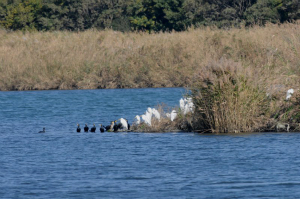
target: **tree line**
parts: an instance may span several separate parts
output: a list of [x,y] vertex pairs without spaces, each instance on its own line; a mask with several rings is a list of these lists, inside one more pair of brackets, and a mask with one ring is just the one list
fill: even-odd
[[300,5],[299,0],[0,0],[0,26],[8,30],[39,31],[50,31],[59,30],[80,31],[92,28],[99,29],[103,29],[110,28],[114,30],[123,31],[140,30],[152,32],[161,31],[183,31],[190,27],[213,26],[221,28],[227,28],[245,26],[256,24],[262,25],[268,22],[275,23],[291,22],[300,19]]

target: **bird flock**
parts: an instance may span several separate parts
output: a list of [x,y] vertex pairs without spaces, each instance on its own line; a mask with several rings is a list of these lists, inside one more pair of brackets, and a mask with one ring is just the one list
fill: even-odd
[[[113,121],[112,121],[110,125],[104,126],[101,123],[99,126],[99,131],[102,133],[106,132],[104,131],[111,132],[126,131],[130,131],[130,124],[129,124],[127,119],[121,118],[120,119]],[[86,123],[83,129],[83,131],[86,133],[90,132],[95,133],[97,129],[96,128],[95,123],[90,129]],[[81,128],[79,124],[77,124],[77,127],[76,132],[79,133],[81,132]]]
[[[142,123],[144,123],[148,125],[149,126],[151,126],[152,122],[151,124],[152,119],[156,119],[156,120],[160,121],[162,116],[158,110],[157,109],[148,107],[146,111],[143,115],[136,115],[134,119],[134,123],[135,125],[139,125]],[[179,101],[180,109],[178,110],[182,113],[181,114],[185,115],[191,112],[193,112],[195,107],[193,103],[192,98],[181,98]],[[172,121],[174,121],[176,118],[178,114],[178,112],[177,110],[173,110],[169,113],[165,113],[165,116],[171,120]]]
[[[160,121],[162,117],[164,117],[168,118],[172,121],[174,121],[178,115],[178,111],[179,111],[184,115],[194,111],[194,107],[195,107],[192,101],[192,98],[181,98],[179,101],[180,109],[178,110],[173,110],[169,113],[165,113],[163,116],[157,109],[148,107],[146,111],[143,115],[137,115],[135,116],[133,125],[137,126],[143,123],[149,126],[153,125],[152,124],[152,119],[156,119],[156,120]],[[130,124],[129,124],[127,119],[122,118],[118,119],[120,120],[112,121],[110,125],[104,127],[101,123],[99,129],[101,133],[104,133],[105,131],[110,132],[126,131],[130,131]],[[96,127],[94,123],[93,126],[90,130],[86,123],[84,129],[84,132],[91,132],[95,133],[96,131]],[[80,133],[81,129],[79,124],[77,124],[77,132]]]
[[[184,115],[189,114],[187,113],[193,112],[195,107],[193,103],[192,98],[182,98],[179,100],[179,104],[180,108],[176,110],[174,109],[169,113],[167,113],[161,114],[157,109],[148,107],[146,111],[143,115],[136,115],[134,119],[133,125],[137,126],[144,123],[145,124],[149,126],[151,126],[152,122],[152,119],[155,119],[159,121],[164,117],[169,119],[173,121],[177,118],[178,112],[179,112]],[[130,126],[127,119],[121,118],[120,119],[113,121],[111,121],[110,125],[104,126],[101,124],[99,124],[99,130],[101,133],[108,132],[131,131]],[[86,132],[96,133],[97,129],[95,123],[90,129],[86,123],[82,131],[88,133]],[[76,132],[81,133],[81,129],[80,124],[77,124],[77,127]],[[39,132],[40,133],[45,133],[45,128],[42,129],[44,130]]]
[[[193,99],[189,97],[187,98],[181,98],[179,101],[179,110],[178,110],[173,109],[170,113],[166,113],[162,115],[157,109],[148,107],[146,111],[143,115],[136,115],[134,119],[133,125],[137,126],[144,123],[145,124],[149,126],[151,126],[152,122],[152,119],[156,119],[156,120],[160,121],[162,117],[165,117],[173,121],[177,118],[178,112],[179,111],[183,115],[194,112],[195,106],[192,100]],[[100,124],[99,130],[102,134],[106,131],[108,132],[129,131],[131,130],[127,119],[121,118],[120,119],[113,121],[112,121],[110,125],[104,126]],[[83,129],[84,132],[90,132],[95,133],[97,129],[94,123],[91,128],[89,128],[86,123]],[[286,96],[286,100],[290,100],[294,92],[294,89],[289,89],[287,92]],[[81,128],[79,124],[77,124],[77,129],[75,130],[79,133],[81,132]],[[43,128],[43,131],[39,131],[39,133],[45,133],[45,128]]]

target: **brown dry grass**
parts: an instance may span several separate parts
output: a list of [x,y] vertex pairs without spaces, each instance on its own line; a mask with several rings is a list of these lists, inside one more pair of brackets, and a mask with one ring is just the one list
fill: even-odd
[[156,34],[138,33],[122,33],[109,30],[105,31],[98,31],[92,30],[77,33],[71,32],[40,32],[28,33],[0,31],[0,90],[64,89],[124,88],[188,86],[195,81],[195,74],[200,73],[207,66],[227,60],[242,67],[247,67],[249,72],[258,76],[257,81],[262,82],[262,86],[283,85],[287,88],[299,84],[300,66],[300,23],[296,24],[270,25],[264,27],[256,27],[249,29],[243,29],[221,30],[208,28],[176,33],[160,33]]
[[263,128],[267,122],[269,117],[269,107],[271,100],[269,100],[264,89],[265,83],[259,75],[260,73],[253,72],[250,67],[244,67],[233,61],[225,59],[222,59],[218,62],[212,63],[205,68],[202,72],[198,74],[198,80],[193,87],[192,94],[193,100],[196,107],[195,115],[196,121],[192,122],[196,124],[194,128],[200,131],[209,131],[215,133],[249,132],[258,131]]
[[[300,122],[299,106],[300,99],[299,95],[300,87],[300,34],[292,31],[299,31],[299,25],[285,24],[281,26],[270,25],[264,28],[255,28],[249,31],[249,37],[242,40],[234,40],[233,43],[239,46],[232,51],[232,47],[229,43],[221,50],[228,49],[220,57],[207,63],[194,77],[192,95],[196,108],[193,121],[192,122],[194,130],[203,132],[224,133],[254,132],[261,131],[275,131],[277,123],[288,123],[294,131],[299,130]],[[295,89],[295,92],[290,100],[286,100],[286,91],[291,88]],[[219,46],[223,42],[220,35],[215,43]],[[268,34],[270,38],[266,37]]]

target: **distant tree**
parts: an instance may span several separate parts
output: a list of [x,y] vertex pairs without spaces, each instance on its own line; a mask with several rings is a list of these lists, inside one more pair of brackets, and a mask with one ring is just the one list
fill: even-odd
[[166,24],[162,24],[167,27],[162,28],[162,30],[170,30],[181,31],[186,29],[186,28],[191,25],[188,23],[188,19],[187,19],[183,8],[184,0],[172,0],[168,1],[160,0],[160,6],[162,10],[163,10],[165,14],[164,19],[166,20]]
[[1,27],[1,23],[2,21],[2,24],[5,19],[6,13],[5,4],[2,2],[0,2],[0,25]]
[[61,30],[80,31],[92,28],[102,29],[109,28],[121,31],[140,30],[151,31],[182,31],[191,26],[215,26],[223,28],[239,27],[241,23],[248,25],[255,24],[264,24],[268,22],[276,23],[300,19],[300,5],[299,0],[0,0],[0,26],[13,30],[40,30],[44,31],[53,30]]
[[128,9],[132,1],[130,0],[100,0],[97,4],[97,8],[99,15],[94,26],[98,28],[111,28],[115,30],[125,31],[129,31],[130,29],[130,25]]
[[279,10],[279,12],[281,16],[281,22],[287,21],[291,21],[300,19],[300,4],[299,0],[283,0],[283,2],[282,6]]
[[134,2],[129,9],[131,11],[131,15],[130,19],[132,26],[135,30],[147,30],[151,32],[151,31],[156,29],[156,19],[155,12],[154,8],[155,4],[154,0],[135,0]]
[[184,14],[183,6],[184,0],[135,0],[131,7],[131,13],[132,17],[130,18],[132,26],[135,30],[139,30],[158,31],[174,30],[179,31],[184,30],[186,27],[185,20],[186,22],[185,12]]
[[185,0],[190,3],[189,8],[195,10],[195,12],[190,14],[193,18],[193,24],[197,26],[203,26],[201,25],[208,26],[213,25],[219,27],[226,27],[239,26],[241,22],[245,20],[244,14],[252,5],[256,3],[256,0]]
[[188,27],[192,25],[196,25],[197,26],[196,24],[201,23],[204,21],[203,10],[203,1],[201,0],[185,0],[182,6],[183,12],[185,16],[185,23]]
[[280,21],[280,17],[279,10],[282,6],[282,0],[258,0],[256,4],[255,4],[251,7],[245,12],[245,18],[248,25],[253,24],[260,24],[262,25],[268,22],[276,23]]
[[18,3],[17,2],[17,1],[8,2],[7,6],[6,7],[6,12],[3,20],[0,22],[5,28],[15,30],[36,30],[36,28],[37,16],[40,11],[41,7],[42,7],[41,0],[25,0]]
[[49,2],[44,1],[44,3],[39,21],[40,29],[45,30],[83,30],[91,28],[95,28],[99,29],[110,28],[121,30],[130,30],[128,17],[126,16],[126,12],[127,4],[132,0],[53,0]]
[[65,11],[62,6],[63,2],[63,1],[52,0],[48,0],[43,2],[43,5],[39,14],[37,21],[39,30],[63,30],[64,28],[63,22],[62,22],[61,18],[63,15],[63,14]]

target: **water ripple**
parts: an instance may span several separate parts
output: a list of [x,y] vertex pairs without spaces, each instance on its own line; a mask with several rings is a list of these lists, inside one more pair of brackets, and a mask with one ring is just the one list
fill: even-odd
[[[0,92],[0,198],[182,198],[300,198],[300,155],[299,151],[300,133],[267,133],[240,135],[226,135],[222,136],[187,133],[166,133],[162,134],[150,133],[145,134],[141,133],[75,133],[76,123],[87,124],[99,123],[108,124],[112,119],[125,117],[131,121],[135,115],[143,113],[148,106],[153,107],[159,103],[164,102],[172,106],[176,106],[184,90],[179,88],[176,89],[141,89],[66,91],[12,92]],[[36,133],[46,126],[46,134],[41,134]]]

